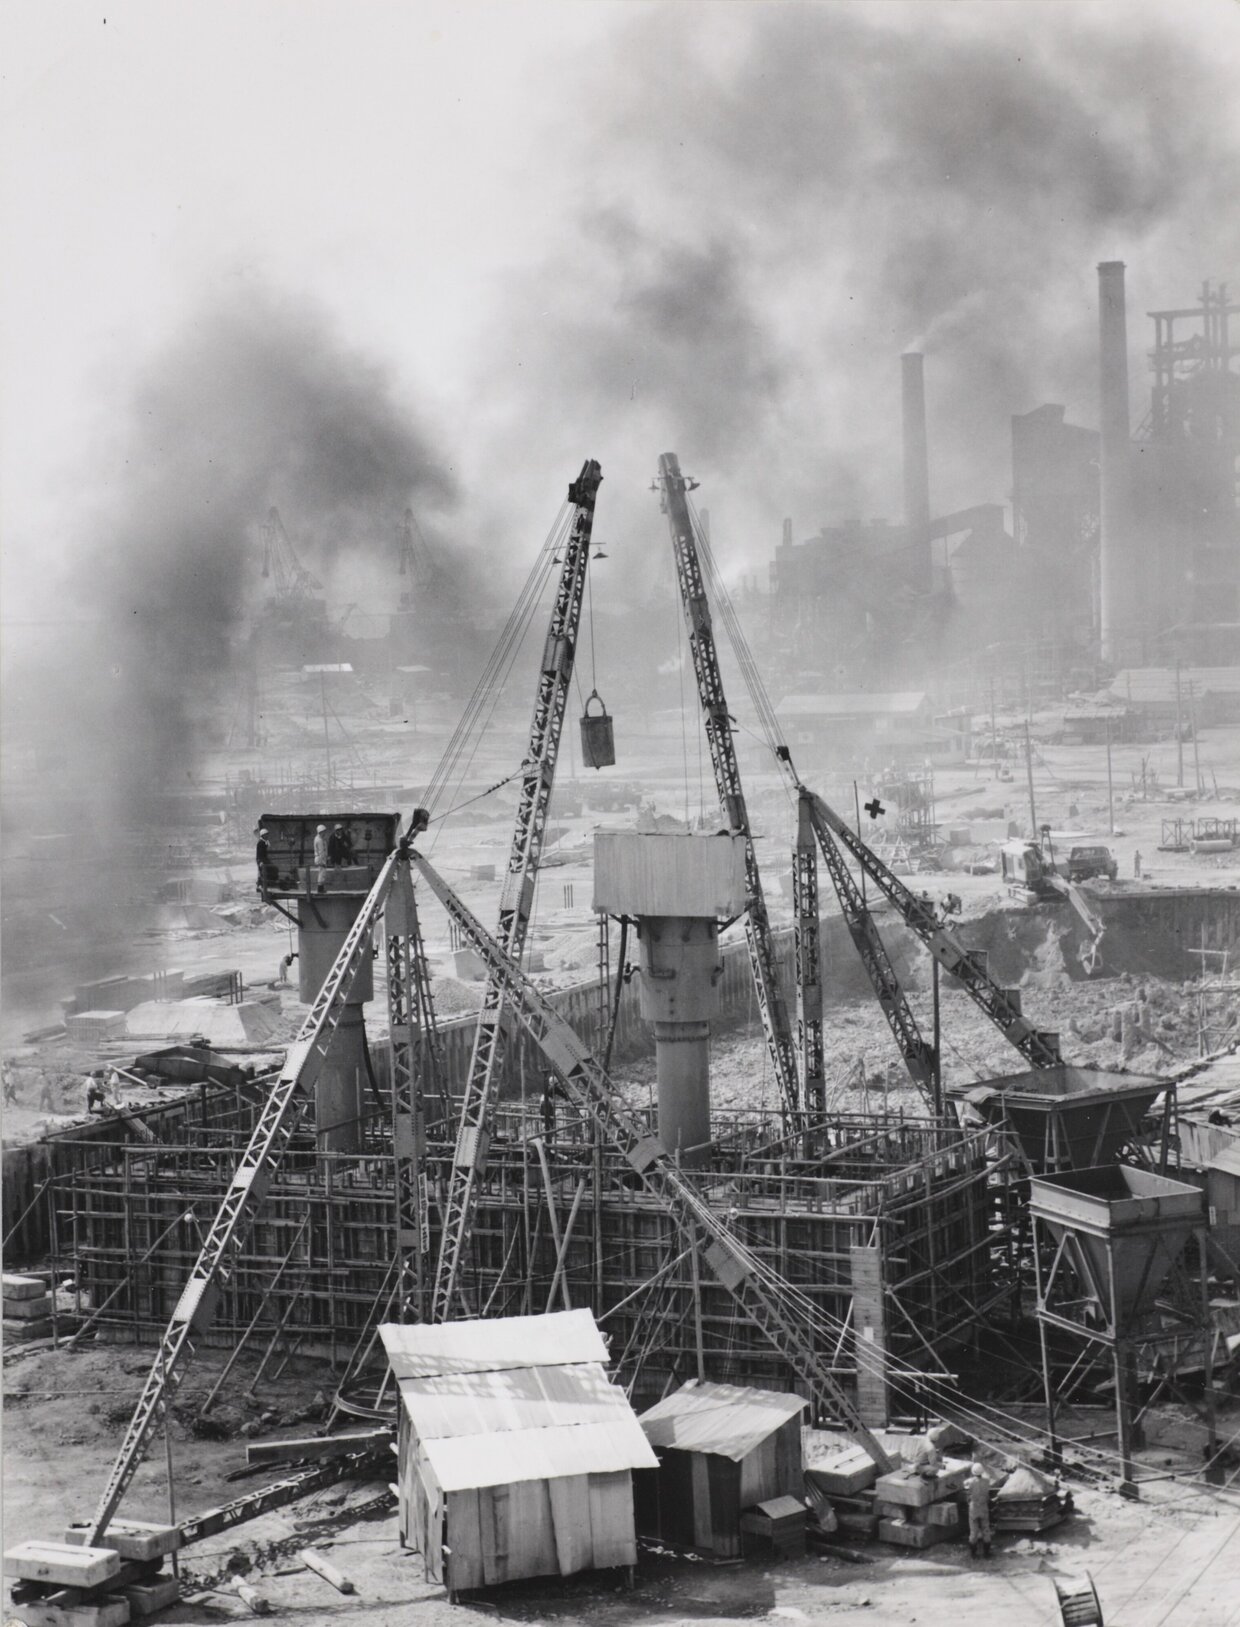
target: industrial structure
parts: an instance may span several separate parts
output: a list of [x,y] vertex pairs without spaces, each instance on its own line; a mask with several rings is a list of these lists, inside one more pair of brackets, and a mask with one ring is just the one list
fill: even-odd
[[778,648],[793,666],[817,667],[816,650],[833,652],[820,688],[829,693],[889,690],[924,673],[931,650],[936,668],[960,675],[940,688],[939,703],[995,685],[1028,706],[1031,693],[1095,687],[1099,672],[1184,662],[1221,667],[1240,659],[1240,509],[1236,471],[1240,450],[1240,366],[1230,324],[1240,312],[1223,284],[1204,284],[1197,305],[1152,311],[1149,408],[1133,429],[1130,406],[1132,378],[1124,264],[1113,260],[1098,265],[1099,430],[1068,423],[1064,405],[1048,403],[1012,417],[1011,526],[1000,502],[984,502],[942,516],[932,512],[923,357],[902,355],[903,517],[899,523],[850,519],[823,526],[817,535],[795,542],[789,526],[770,566]]
[[[1199,1193],[1173,1176],[1173,1089],[1075,1066],[932,900],[814,788],[814,766],[766,692],[675,453],[663,454],[656,475],[722,826],[712,834],[601,830],[595,835],[593,909],[599,920],[599,975],[586,990],[550,998],[529,976],[527,945],[587,598],[601,466],[585,459],[532,573],[522,615],[550,591],[497,918],[484,924],[429,855],[443,776],[409,817],[316,804],[263,811],[260,894],[295,925],[304,1021],[279,1066],[256,1078],[207,1079],[146,1133],[115,1115],[47,1182],[53,1253],[70,1256],[102,1322],[158,1343],[143,1390],[83,1538],[105,1550],[120,1507],[200,1344],[244,1341],[266,1313],[282,1339],[330,1359],[340,1375],[330,1413],[396,1429],[401,1537],[451,1593],[518,1577],[634,1563],[640,1530],[721,1556],[738,1552],[744,1510],[788,1496],[800,1473],[800,1420],[844,1430],[878,1477],[896,1468],[881,1431],[896,1418],[969,1413],[956,1376],[996,1318],[1039,1322],[1051,1449],[1058,1386],[1097,1358],[1114,1364],[1121,1472],[1131,1480],[1131,1368],[1138,1349],[1174,1340],[1148,1325],[1167,1277],[1193,1270],[1204,1334],[1208,1228]],[[823,1062],[820,865],[918,1104],[915,1111],[831,1112]],[[990,508],[937,518],[931,513],[921,357],[904,357],[905,523],[879,539],[914,624],[928,628],[950,600],[958,549],[1015,546]],[[782,971],[719,657],[729,641],[775,769],[797,810],[791,981]],[[1113,659],[1135,637],[1140,615],[1117,549],[1133,514],[1113,369],[1102,433],[1101,635]],[[743,981],[763,1036],[773,1092],[767,1108],[724,1112],[712,1096],[710,1040],[732,979]],[[939,978],[965,995],[1021,1058],[1026,1071],[944,1092]],[[421,919],[433,900],[486,976],[479,1014],[451,1031],[436,1012]],[[931,849],[938,824],[929,768],[883,767],[901,841]],[[821,605],[847,539],[823,535],[812,547],[786,545],[779,587]],[[877,914],[879,902],[925,954],[934,976],[933,1027],[924,1032]],[[657,1106],[639,1106],[612,1054],[622,1018],[653,1028]],[[1122,280],[1104,266],[1103,353],[1114,365],[1122,345]],[[319,1468],[237,1506],[237,1520],[325,1483]],[[485,671],[451,747],[465,752],[499,665]],[[861,671],[891,627],[866,612],[851,655]],[[409,516],[399,559],[416,584],[432,567]],[[364,1007],[386,998],[387,1043],[371,1054]],[[586,704],[586,736],[610,762],[612,736]],[[1226,301],[1209,305],[1211,342],[1226,346]],[[719,934],[741,921],[745,954],[727,959]],[[1026,544],[1043,521],[1022,496]],[[1160,399],[1169,414],[1179,375],[1170,367]]]

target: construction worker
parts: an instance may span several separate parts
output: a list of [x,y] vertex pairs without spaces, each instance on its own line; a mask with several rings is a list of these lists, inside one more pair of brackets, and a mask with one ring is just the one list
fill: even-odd
[[980,1549],[984,1557],[991,1557],[991,1534],[989,1501],[992,1483],[979,1460],[971,1465],[971,1473],[964,1486],[967,1498],[969,1525],[969,1545],[971,1555],[976,1558]]
[[343,823],[336,823],[328,839],[327,850],[328,862],[333,868],[342,865],[344,861],[345,840]]
[[102,1069],[96,1069],[86,1076],[86,1097],[85,1101],[87,1112],[92,1115],[103,1110],[108,1098],[104,1082],[104,1074]]
[[317,879],[317,889],[323,892],[325,883],[325,872],[329,863],[329,847],[326,824],[318,824],[316,831],[313,847],[314,864],[318,872]]
[[270,852],[267,828],[256,827],[256,848],[255,852],[257,872],[257,890],[262,893],[271,877],[270,872]]
[[1142,857],[1139,849],[1134,852],[1134,878],[1141,879],[1141,867]]
[[7,1066],[0,1065],[0,1071],[3,1081],[3,1101],[8,1104],[16,1104],[18,1100],[16,1085],[13,1073]]

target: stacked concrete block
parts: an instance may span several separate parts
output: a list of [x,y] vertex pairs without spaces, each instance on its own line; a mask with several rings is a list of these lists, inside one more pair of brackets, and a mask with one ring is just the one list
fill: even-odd
[[875,1489],[879,1540],[914,1549],[924,1549],[937,1542],[956,1539],[961,1531],[959,1496],[969,1472],[968,1465],[942,1469],[932,1475],[898,1472],[877,1479]]
[[106,1545],[88,1545],[89,1527],[70,1527],[64,1543],[28,1542],[10,1550],[4,1556],[4,1572],[10,1579],[10,1599],[14,1618],[30,1627],[124,1627],[127,1623],[156,1613],[174,1603],[180,1595],[177,1579],[163,1569],[165,1557],[180,1545],[180,1534],[176,1526],[161,1526],[132,1521],[118,1521],[106,1532]]
[[3,1278],[3,1332],[6,1341],[23,1342],[51,1336],[53,1299],[47,1282],[40,1278],[4,1273]]

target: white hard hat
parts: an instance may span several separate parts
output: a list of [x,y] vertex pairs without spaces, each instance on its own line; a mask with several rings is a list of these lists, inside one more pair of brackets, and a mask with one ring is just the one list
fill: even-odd
[[317,832],[322,832],[326,831],[327,827],[323,824],[319,824],[317,827]]

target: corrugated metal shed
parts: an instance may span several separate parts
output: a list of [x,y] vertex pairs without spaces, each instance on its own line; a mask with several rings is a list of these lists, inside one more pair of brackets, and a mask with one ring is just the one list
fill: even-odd
[[744,1387],[693,1380],[640,1416],[640,1424],[650,1445],[714,1454],[739,1462],[775,1431],[802,1412],[807,1402],[794,1395]]
[[914,714],[925,708],[928,700],[925,692],[856,692],[784,696],[775,710],[783,717],[834,717],[841,718],[901,714]]
[[486,1373],[512,1369],[608,1361],[608,1349],[588,1309],[525,1317],[464,1320],[441,1324],[383,1325],[379,1329],[395,1378],[426,1378],[449,1374]]

